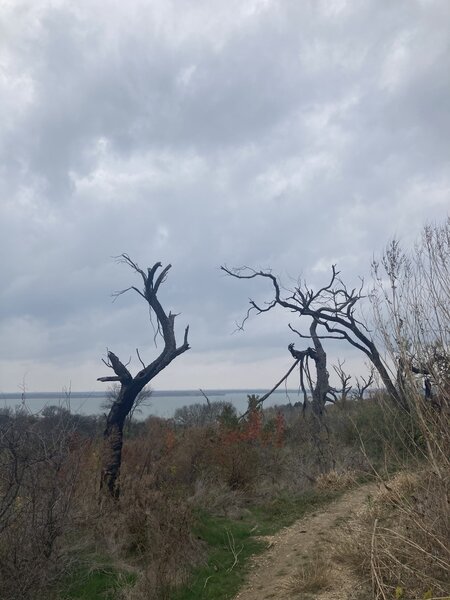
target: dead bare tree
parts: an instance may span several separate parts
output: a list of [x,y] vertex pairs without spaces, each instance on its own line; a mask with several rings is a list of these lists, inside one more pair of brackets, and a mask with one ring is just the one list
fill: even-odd
[[[149,382],[164,369],[177,357],[189,349],[188,338],[189,327],[185,328],[183,343],[177,347],[174,325],[176,316],[173,312],[166,313],[158,298],[158,292],[161,285],[165,280],[171,264],[163,268],[161,263],[157,262],[145,272],[126,254],[122,254],[118,260],[124,263],[141,276],[144,285],[142,291],[133,285],[116,293],[117,297],[131,290],[135,292],[147,302],[150,312],[156,316],[156,334],[162,337],[164,346],[159,355],[149,364],[145,365],[140,356],[138,350],[136,351],[143,368],[133,377],[128,369],[112,351],[107,352],[107,361],[103,361],[105,365],[113,370],[116,375],[97,378],[103,382],[119,382],[120,388],[116,399],[113,403],[108,414],[104,434],[104,450],[100,485],[102,490],[107,490],[112,497],[117,498],[119,494],[118,478],[120,473],[123,439],[123,430],[125,421],[133,407],[138,395]],[[162,269],[158,276],[157,271]]]
[[366,377],[361,376],[356,378],[356,388],[357,389],[353,390],[352,396],[357,400],[363,400],[365,393],[373,384],[375,380],[375,373],[373,365],[370,365],[369,375]]
[[[305,385],[306,378],[311,396],[311,406],[313,418],[311,424],[312,439],[317,451],[318,464],[320,471],[325,471],[327,466],[327,452],[329,437],[329,432],[324,419],[326,402],[335,402],[335,392],[329,382],[329,373],[327,369],[327,356],[317,332],[318,321],[314,319],[310,325],[309,336],[302,334],[289,325],[290,329],[296,333],[302,338],[310,338],[314,346],[302,351],[295,350],[293,343],[289,344],[288,348],[293,357],[299,362],[300,384],[303,394],[303,414],[305,414],[308,403],[308,395]],[[312,376],[309,364],[310,359],[314,362],[315,372],[315,377]]]
[[352,377],[344,371],[344,365],[345,361],[338,360],[338,364],[333,366],[333,369],[337,375],[339,379],[340,384],[340,388],[335,390],[344,405],[353,387],[352,385],[348,385]]
[[378,372],[390,396],[396,404],[407,410],[408,405],[404,396],[396,387],[392,379],[368,328],[356,317],[356,308],[358,304],[364,297],[362,292],[363,282],[359,289],[348,289],[341,279],[335,265],[333,265],[330,281],[316,291],[305,284],[300,283],[292,289],[286,291],[286,295],[282,295],[279,279],[269,271],[257,271],[246,266],[237,268],[220,267],[224,272],[233,277],[240,279],[248,279],[261,278],[269,280],[273,288],[274,296],[272,300],[265,302],[262,306],[250,298],[250,306],[242,324],[249,318],[252,312],[261,314],[280,306],[300,316],[310,316],[325,332],[316,335],[321,339],[331,338],[345,340],[365,354],[370,360]]

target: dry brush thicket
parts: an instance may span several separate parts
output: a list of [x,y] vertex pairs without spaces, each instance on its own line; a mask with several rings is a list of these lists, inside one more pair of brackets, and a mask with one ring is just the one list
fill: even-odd
[[[172,588],[185,582],[193,565],[206,559],[206,544],[192,533],[197,511],[238,519],[251,506],[269,504],[285,494],[294,497],[311,487],[321,474],[311,437],[311,415],[304,416],[300,407],[286,406],[264,410],[257,408],[240,422],[231,406],[221,403],[218,410],[211,402],[211,411],[220,415],[203,423],[185,424],[153,417],[131,425],[123,449],[120,498],[99,501],[99,483],[103,446],[100,419],[88,418],[78,421],[74,415],[56,410],[40,416],[6,413],[2,415],[0,428],[1,512],[0,551],[1,597],[7,599],[60,598],[66,580],[93,569],[116,569],[132,576],[133,585],[124,585],[121,594],[128,598],[169,598]],[[359,448],[360,435],[365,441],[367,451],[378,466],[382,465],[384,446],[373,435],[373,423],[369,414],[375,415],[379,429],[389,434],[390,422],[385,422],[378,399],[349,403],[348,408],[333,407],[326,416],[330,438],[327,468],[334,470],[334,483],[326,482],[328,490],[350,470],[357,475],[370,474],[371,466]]]
[[63,570],[69,567],[69,557],[66,551],[67,538],[76,526],[71,511],[78,484],[82,458],[75,431],[68,421],[52,415],[45,419],[36,419],[23,412],[12,414],[6,411],[0,417],[0,568],[1,598],[8,600],[20,598],[43,598],[58,580]]
[[[381,491],[356,519],[349,523],[339,551],[343,559],[349,561],[364,575],[370,575],[374,598],[442,598],[450,595],[450,530],[449,517],[450,435],[449,426],[450,386],[450,219],[442,226],[427,226],[413,251],[405,252],[396,240],[390,243],[380,261],[373,263],[374,287],[372,296],[378,332],[389,353],[398,388],[408,401],[408,410],[393,428],[396,438],[418,450],[423,457],[417,462],[400,461],[401,472],[384,486]],[[385,411],[388,415],[392,407],[386,403]],[[414,423],[414,432],[409,428],[408,423]],[[396,456],[391,449],[388,456]]]

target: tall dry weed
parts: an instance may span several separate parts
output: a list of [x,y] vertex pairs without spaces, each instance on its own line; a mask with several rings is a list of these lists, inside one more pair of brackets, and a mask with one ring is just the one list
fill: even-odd
[[344,561],[350,564],[364,577],[371,576],[375,598],[386,598],[401,597],[407,599],[444,596],[450,592],[450,554],[448,546],[450,531],[448,515],[448,483],[432,472],[424,471],[412,473],[400,473],[382,487],[380,492],[349,522],[342,528],[338,554]]

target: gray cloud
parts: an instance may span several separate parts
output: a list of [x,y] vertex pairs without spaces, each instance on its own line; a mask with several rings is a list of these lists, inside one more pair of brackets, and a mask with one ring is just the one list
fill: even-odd
[[[0,233],[2,278],[0,336],[1,390],[15,389],[26,370],[34,389],[56,388],[71,379],[74,389],[94,388],[101,365],[98,360],[107,345],[127,357],[138,344],[150,356],[152,345],[145,307],[130,295],[111,305],[110,292],[128,286],[133,275],[111,258],[126,251],[144,265],[160,260],[174,264],[163,298],[177,312],[180,330],[189,321],[193,350],[156,385],[174,387],[270,385],[285,357],[287,314],[251,321],[245,334],[231,335],[236,321],[244,314],[249,294],[264,295],[267,289],[230,280],[218,270],[220,264],[272,267],[287,282],[301,274],[314,284],[326,276],[330,264],[337,261],[349,281],[368,273],[371,256],[395,233],[409,244],[426,220],[440,219],[448,212],[449,164],[449,6],[445,0],[347,2],[343,0],[311,2],[249,0],[245,2],[134,2],[106,7],[103,2],[25,1],[4,2],[0,16],[0,107],[4,119],[0,139]],[[346,347],[329,350],[356,360]]]

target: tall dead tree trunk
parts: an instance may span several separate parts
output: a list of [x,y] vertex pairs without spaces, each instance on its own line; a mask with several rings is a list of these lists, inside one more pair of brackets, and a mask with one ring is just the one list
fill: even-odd
[[326,354],[319,337],[317,334],[318,321],[314,320],[310,328],[310,334],[314,344],[315,352],[313,357],[315,362],[317,375],[316,384],[313,389],[312,398],[312,406],[313,412],[318,419],[322,420],[326,403],[328,398],[328,394],[330,390],[329,381],[329,374],[327,368],[327,361]]
[[[313,340],[314,348],[309,347],[303,351],[299,351],[294,348],[294,344],[289,344],[288,348],[292,356],[299,361],[301,386],[304,393],[304,408],[306,408],[307,402],[307,395],[304,382],[306,378],[311,394],[311,406],[313,414],[317,417],[322,418],[326,402],[332,400],[328,395],[332,390],[329,384],[329,374],[327,368],[327,359],[326,354],[317,331],[318,322],[314,319],[310,327],[310,336],[304,336],[291,327],[291,329],[301,337],[307,337]],[[308,359],[314,360],[316,375],[314,384],[307,363]]]
[[[142,291],[133,286],[114,294],[118,296],[131,290],[139,294],[148,304],[150,310],[156,317],[157,332],[163,337],[164,346],[158,357],[154,361],[147,365],[142,362],[138,351],[136,351],[143,368],[133,377],[128,369],[113,352],[108,351],[108,360],[103,362],[114,371],[115,375],[97,378],[103,382],[120,382],[120,389],[118,395],[109,412],[104,433],[104,445],[102,463],[100,487],[102,491],[107,491],[112,497],[117,498],[119,494],[118,480],[121,466],[124,424],[128,415],[132,409],[138,395],[145,386],[177,357],[189,349],[188,338],[189,327],[185,328],[183,343],[177,347],[174,325],[176,315],[170,312],[166,314],[157,296],[160,286],[165,280],[171,265],[162,268],[161,263],[157,262],[145,272],[125,254],[119,257],[120,261],[125,263],[141,276],[144,285]],[[157,271],[162,269],[158,276]]]
[[[311,424],[311,431],[313,442],[316,448],[317,454],[318,464],[320,471],[325,471],[327,464],[328,432],[324,418],[325,416],[325,406],[328,401],[333,401],[329,394],[334,393],[329,383],[329,373],[327,369],[327,357],[319,336],[317,332],[317,328],[319,324],[317,320],[313,320],[310,327],[310,337],[314,345],[314,348],[309,347],[303,351],[295,350],[294,344],[290,344],[288,348],[292,356],[298,360],[300,369],[300,379],[304,397],[303,409],[305,414],[307,403],[307,394],[305,386],[305,378],[310,389],[311,397],[311,409],[313,417]],[[309,359],[314,360],[315,372],[315,380],[314,382],[308,364]],[[300,337],[306,337],[295,330],[291,327]]]

